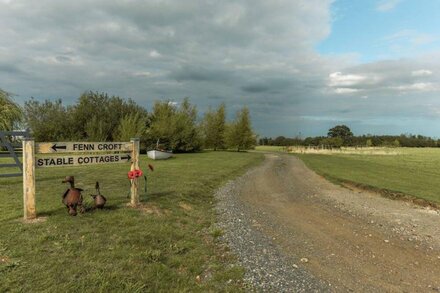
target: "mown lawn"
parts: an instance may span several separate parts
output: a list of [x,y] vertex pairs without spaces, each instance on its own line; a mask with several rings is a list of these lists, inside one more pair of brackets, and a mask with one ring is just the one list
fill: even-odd
[[440,203],[440,149],[434,148],[398,148],[399,155],[327,155],[305,154],[295,154],[305,162],[307,166],[314,170],[318,173],[336,181],[346,181],[360,184],[366,186],[398,192],[426,200],[436,203]]
[[[46,220],[38,223],[26,224],[21,221],[23,210],[21,178],[0,179],[0,292],[10,291],[31,292],[43,291],[56,292],[175,292],[237,291],[242,289],[242,269],[231,265],[231,260],[214,240],[221,233],[212,227],[215,219],[213,191],[227,180],[242,173],[247,168],[260,162],[263,155],[255,153],[206,152],[197,154],[183,154],[166,161],[150,161],[143,155],[141,159],[141,168],[146,172],[146,163],[152,163],[155,168],[155,172],[148,172],[148,193],[141,192],[142,209],[127,208],[129,184],[127,178],[128,164],[95,165],[90,167],[50,168],[37,169],[37,214]],[[60,181],[67,175],[74,175],[79,187],[85,189],[86,202],[90,207],[92,202],[89,194],[94,193],[94,182],[99,180],[102,192],[108,199],[105,210],[88,211],[75,217],[68,216],[66,209],[61,203],[61,197],[67,186]]]

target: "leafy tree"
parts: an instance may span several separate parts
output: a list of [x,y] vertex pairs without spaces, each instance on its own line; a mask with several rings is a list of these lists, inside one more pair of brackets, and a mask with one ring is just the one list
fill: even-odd
[[15,125],[23,120],[23,113],[21,108],[11,99],[10,94],[0,89],[0,130],[4,130],[8,131],[13,130]]
[[86,123],[84,129],[84,131],[86,135],[86,139],[89,141],[104,141],[109,140],[109,136],[111,135],[113,129],[112,128],[112,124],[105,120],[97,116],[93,116],[89,118],[89,119]]
[[171,139],[174,133],[175,123],[176,108],[168,101],[164,102],[156,101],[153,107],[153,110],[150,115],[150,120],[151,122],[150,127],[147,132],[148,136],[147,142],[149,143],[150,147],[154,147],[156,141],[160,141],[163,148],[167,149],[171,149]]
[[265,138],[260,138],[258,144],[261,145],[272,145],[273,141],[272,138],[264,137]]
[[282,136],[279,136],[274,139],[274,145],[281,146],[286,146],[288,145],[288,141],[286,137]]
[[321,140],[326,137],[319,136],[317,137],[309,137],[305,138],[304,143],[304,145],[309,146],[317,146],[319,145]]
[[[40,102],[32,99],[25,103],[25,108],[26,120],[33,133],[35,139],[41,141],[78,140],[101,141],[110,141],[115,139],[115,137],[120,136],[120,123],[124,122],[124,129],[127,130],[127,123],[134,119],[135,116],[137,120],[147,121],[147,111],[130,99],[127,101],[115,96],[109,97],[106,93],[86,92],[80,96],[76,105],[67,107],[63,106],[61,100]],[[122,120],[125,116],[127,120]],[[129,118],[130,115],[134,117]]]
[[353,136],[353,134],[350,129],[350,128],[345,125],[338,125],[328,130],[328,137],[339,137],[345,140],[346,139]]
[[[394,135],[378,135],[366,134],[368,135],[356,136],[350,136],[343,140],[343,145],[350,146],[367,146],[400,147],[440,147],[440,140],[420,135],[402,134],[398,136]],[[322,144],[336,146],[338,145],[338,141],[326,140],[331,137],[316,136],[318,137],[308,137],[304,139],[296,138],[285,138],[284,143],[291,145],[318,146]],[[281,145],[282,140],[278,136],[275,140],[271,138],[264,138],[260,139],[260,144],[271,145]]]
[[135,137],[140,138],[145,136],[147,124],[147,117],[142,116],[140,113],[131,113],[121,118],[115,136],[115,140],[122,141],[129,141],[130,139]]
[[216,112],[214,112],[210,109],[205,114],[203,124],[203,130],[205,142],[205,147],[212,148],[215,150],[219,149],[223,149],[225,146],[225,129],[226,125],[225,120],[225,104],[221,104],[218,108]]
[[340,148],[343,144],[343,139],[340,137],[329,137],[322,139],[320,142],[321,145],[329,146],[337,148]]
[[69,140],[72,136],[70,119],[71,115],[71,108],[67,108],[62,105],[61,99],[54,101],[45,100],[44,102],[35,101],[32,97],[30,100],[25,102],[24,111],[27,125],[30,129],[36,141],[50,141]]
[[237,149],[237,151],[250,149],[255,146],[256,142],[256,137],[252,130],[250,119],[249,111],[247,107],[244,107],[241,111],[237,112],[234,122],[230,123],[227,128],[226,133],[226,143],[229,148]]
[[188,98],[185,98],[183,102],[177,112],[174,120],[175,124],[174,134],[171,138],[171,146],[173,150],[180,152],[192,152],[197,151],[201,149],[202,142],[198,126],[196,122],[197,120],[197,110],[195,105],[191,105]]
[[188,98],[186,98],[178,109],[170,101],[160,102],[156,102],[153,108],[153,112],[150,116],[151,123],[148,132],[148,140],[150,147],[153,147],[157,140],[160,141],[162,148],[170,149],[176,152],[189,152],[196,151],[201,149],[201,140],[198,127],[196,123],[197,115],[196,106],[191,105]]
[[372,147],[373,146],[373,142],[370,137],[369,139],[367,139],[366,143],[365,143],[367,147]]
[[122,118],[129,114],[138,113],[140,116],[147,117],[147,113],[145,109],[138,105],[132,100],[130,99],[126,101],[116,96],[110,97],[107,93],[89,92],[85,92],[80,97],[77,103],[73,108],[72,117],[73,122],[71,126],[76,138],[81,139],[108,141],[114,140],[118,126]]

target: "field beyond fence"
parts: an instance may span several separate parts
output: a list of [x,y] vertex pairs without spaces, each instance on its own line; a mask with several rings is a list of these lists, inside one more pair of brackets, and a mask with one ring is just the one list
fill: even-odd
[[285,148],[285,151],[289,153],[304,154],[329,154],[327,155],[336,154],[348,154],[371,155],[399,155],[399,148],[377,147],[346,147],[336,148],[328,146],[291,146]]
[[361,153],[352,154],[346,153],[334,153],[330,155],[307,153],[296,153],[295,155],[305,162],[307,166],[322,175],[334,181],[351,183],[383,192],[398,197],[418,198],[437,205],[440,204],[440,148],[391,148],[391,151],[398,153],[394,155],[385,156],[381,154]]
[[365,147],[361,146],[357,147],[342,147],[338,148],[327,146],[322,145],[320,146],[257,146],[256,149],[258,151],[273,152],[281,152],[297,154],[322,154],[326,155],[345,154],[373,155],[395,155],[402,154],[403,148],[377,147]]

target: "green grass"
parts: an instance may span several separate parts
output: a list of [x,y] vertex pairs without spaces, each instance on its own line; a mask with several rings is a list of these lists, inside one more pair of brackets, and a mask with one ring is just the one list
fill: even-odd
[[[0,292],[10,291],[31,292],[43,291],[54,292],[179,292],[234,291],[241,290],[243,270],[231,264],[231,257],[225,257],[223,248],[214,240],[223,233],[212,226],[215,220],[213,191],[227,180],[242,173],[247,168],[260,162],[263,155],[254,153],[216,152],[206,152],[198,154],[183,154],[167,161],[147,161],[146,157],[141,157],[141,168],[147,173],[147,162],[154,165],[156,171],[148,173],[148,194],[140,193],[144,209],[127,208],[129,184],[127,179],[128,164],[115,164],[81,167],[37,169],[37,212],[39,217],[46,217],[45,221],[26,225],[21,221],[23,210],[21,178],[0,179]],[[92,206],[89,194],[93,193],[94,182],[99,180],[102,192],[108,199],[105,210],[90,211],[72,218],[61,203],[61,196],[67,186],[60,181],[67,175],[74,175],[78,186],[85,189],[86,204]]]
[[341,182],[350,182],[373,188],[381,189],[385,191],[397,192],[439,204],[440,200],[440,149],[435,148],[399,148],[399,155],[327,155],[305,154],[295,154],[305,162],[307,166],[330,179]]

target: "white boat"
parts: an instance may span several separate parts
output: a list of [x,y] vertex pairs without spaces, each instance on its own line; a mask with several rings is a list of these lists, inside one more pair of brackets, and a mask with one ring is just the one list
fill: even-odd
[[167,159],[171,157],[172,156],[172,152],[164,151],[154,150],[152,150],[147,152],[147,156],[152,159],[155,160]]

